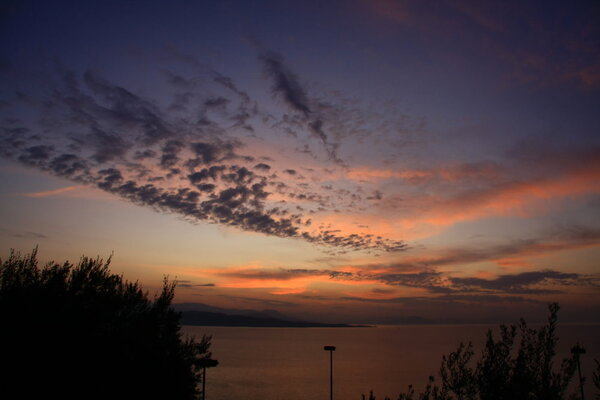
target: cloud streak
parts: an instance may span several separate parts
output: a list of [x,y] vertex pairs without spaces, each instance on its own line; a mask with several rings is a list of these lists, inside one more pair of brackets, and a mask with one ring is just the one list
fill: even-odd
[[571,283],[575,283],[580,278],[580,274],[570,273],[562,273],[557,271],[547,270],[539,271],[524,272],[519,274],[501,275],[494,279],[468,278],[451,278],[450,281],[459,291],[473,290],[488,291],[495,291],[507,293],[528,294],[539,293],[543,294],[552,293],[557,293],[556,291],[540,289],[532,289],[531,286],[536,285],[552,283],[558,283],[562,285],[567,285]]
[[[248,95],[237,88],[231,79],[211,70],[202,78],[206,83],[200,89],[193,79],[170,73],[168,83],[179,110],[201,108],[201,114],[172,112],[161,106],[159,101],[142,96],[114,83],[92,71],[87,71],[80,76],[70,72],[60,74],[58,81],[48,87],[45,94],[36,92],[13,99],[7,112],[37,112],[39,118],[29,121],[7,116],[1,129],[2,155],[21,163],[70,180],[80,185],[92,186],[140,205],[150,207],[158,211],[178,214],[192,221],[204,221],[283,238],[295,238],[319,245],[347,250],[401,251],[405,248],[404,242],[365,234],[349,234],[310,226],[310,217],[284,202],[276,203],[270,200],[272,187],[286,188],[268,164],[258,161],[255,155],[244,154],[244,137],[254,130],[253,124],[260,124],[262,115]],[[274,57],[265,59],[271,75],[277,79],[276,91],[283,94],[288,105],[307,119],[306,129],[312,133],[319,121],[310,109],[304,109],[304,94],[294,75]],[[288,192],[288,199],[315,202],[322,202],[318,195]],[[294,180],[305,179],[292,168],[282,168]],[[327,139],[323,136],[323,143],[332,149]]]
[[78,185],[72,185],[74,186],[69,186],[57,189],[45,191],[26,193],[21,194],[26,197],[37,198],[43,198],[48,197],[68,195],[72,194],[72,192],[77,191],[85,187],[84,186]]
[[[222,281],[224,286],[242,288],[263,288],[278,289],[277,295],[303,292],[316,283],[332,283],[357,287],[362,286],[379,289],[392,288],[416,290],[429,298],[434,297],[453,296],[466,299],[470,296],[477,296],[481,299],[490,298],[494,296],[537,296],[561,294],[573,287],[590,288],[598,288],[598,277],[571,272],[563,272],[552,269],[532,269],[522,272],[500,274],[495,277],[464,276],[448,271],[448,266],[455,266],[450,271],[460,270],[467,264],[476,262],[493,261],[500,262],[505,259],[510,258],[537,256],[570,248],[600,244],[600,236],[597,231],[579,227],[574,227],[555,231],[550,237],[520,241],[485,250],[456,249],[447,251],[441,256],[417,259],[407,259],[402,262],[360,265],[321,269],[241,267],[205,271],[209,276]],[[369,290],[377,299],[394,297],[396,291],[384,290],[380,292]]]
[[307,92],[297,77],[284,62],[283,58],[280,54],[273,52],[263,52],[259,58],[262,62],[266,73],[272,82],[272,92],[275,97],[283,99],[284,102],[294,114],[284,116],[284,121],[296,121],[297,117],[304,127],[315,137],[320,141],[331,160],[341,164],[344,163],[337,154],[337,145],[331,142],[325,131],[325,122],[320,111],[327,106],[307,96]]
[[[89,69],[81,74],[61,71],[41,87],[18,92],[4,107],[0,135],[2,156],[70,180],[79,185],[90,186],[158,211],[177,214],[191,221],[202,221],[283,238],[295,238],[340,252],[360,250],[396,253],[410,248],[404,240],[414,231],[435,231],[457,223],[496,216],[513,215],[521,216],[544,212],[546,203],[598,193],[596,182],[600,177],[600,156],[596,147],[545,154],[541,148],[535,160],[510,156],[504,161],[473,161],[421,167],[352,167],[342,162],[337,151],[344,141],[361,140],[375,135],[387,145],[391,134],[403,136],[402,123],[374,123],[381,115],[369,116],[361,110],[349,109],[347,100],[335,102],[333,97],[312,95],[299,77],[277,52],[261,51],[259,58],[272,95],[284,107],[267,111],[232,79],[198,62],[192,57],[176,56],[194,69],[192,74],[165,70],[164,95],[159,99],[137,93]],[[328,156],[313,168],[265,146],[273,138],[291,140],[300,146],[304,140],[285,136],[290,130],[303,133],[304,138],[315,138]],[[21,118],[24,111],[36,118]]]

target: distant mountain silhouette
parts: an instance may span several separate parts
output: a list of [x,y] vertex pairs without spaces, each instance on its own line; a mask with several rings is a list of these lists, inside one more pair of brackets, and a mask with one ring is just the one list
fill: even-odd
[[[269,317],[262,317],[242,315],[233,315],[229,314],[205,311],[183,311],[181,315],[181,325],[209,326],[223,326],[246,327],[358,327],[358,325],[319,323],[302,321],[292,321]],[[366,325],[360,325],[362,328]]]
[[[177,303],[172,305],[175,310],[184,313],[182,323],[187,325],[226,326],[242,326],[305,327],[317,327],[362,326],[364,325],[323,323],[315,322],[308,322],[283,314],[276,310],[268,309],[261,310],[241,309],[233,309],[217,307],[201,303]],[[417,316],[396,316],[365,322],[369,327],[373,324],[380,325],[424,325],[440,323],[440,322]],[[195,323],[186,323],[186,318],[200,318],[196,317],[185,316],[190,312],[206,312],[207,321],[203,322],[199,320]],[[222,314],[225,316],[211,316],[211,314]],[[249,317],[252,319],[245,319],[242,317]],[[450,321],[443,321],[447,323],[453,323]]]
[[173,305],[174,309],[181,312],[194,311],[200,311],[225,314],[230,315],[236,315],[263,318],[272,318],[289,321],[297,322],[301,322],[300,320],[283,314],[276,310],[267,309],[263,310],[239,309],[232,309],[216,307],[201,303],[178,303]]
[[403,316],[401,317],[394,317],[382,319],[379,323],[383,325],[421,325],[436,324],[440,322],[416,316]]

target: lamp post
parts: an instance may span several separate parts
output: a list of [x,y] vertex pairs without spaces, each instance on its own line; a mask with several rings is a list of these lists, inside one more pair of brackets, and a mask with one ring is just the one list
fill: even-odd
[[579,382],[581,394],[581,399],[584,400],[583,377],[582,379],[580,364],[580,357],[581,355],[586,353],[586,350],[582,347],[580,345],[578,341],[575,346],[571,349],[571,353],[573,354],[576,360],[578,371],[579,378]]
[[208,358],[204,358],[199,360],[198,359],[197,365],[202,368],[203,372],[202,373],[202,400],[206,399],[205,395],[206,391],[206,368],[216,367],[218,365],[218,361]]
[[332,355],[336,348],[335,346],[324,346],[324,350],[330,352],[330,400],[333,400],[333,357]]

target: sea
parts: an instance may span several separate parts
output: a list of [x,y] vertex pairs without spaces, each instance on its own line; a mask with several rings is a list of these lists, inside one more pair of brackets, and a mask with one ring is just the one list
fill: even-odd
[[[497,332],[497,326],[475,325],[405,325],[395,326],[332,328],[263,328],[184,326],[183,333],[199,338],[204,334],[212,336],[211,355],[220,362],[217,367],[206,370],[206,400],[326,400],[330,398],[330,352],[324,350],[324,346],[336,346],[332,359],[333,379],[333,397],[337,400],[360,400],[363,393],[368,398],[370,390],[380,400],[387,396],[394,400],[412,383],[417,392],[424,388],[430,375],[439,380],[438,373],[442,357],[456,349],[460,342],[473,342],[476,360],[482,352],[486,332],[489,328]],[[587,350],[582,357],[582,372],[586,379],[586,398],[593,398],[592,372],[595,365],[594,359],[600,360],[600,325],[561,325],[558,329],[557,355],[554,365],[559,366],[562,359],[570,354],[571,348],[577,341]]]

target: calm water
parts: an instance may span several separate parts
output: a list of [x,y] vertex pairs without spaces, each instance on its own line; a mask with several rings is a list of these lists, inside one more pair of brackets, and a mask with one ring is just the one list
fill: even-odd
[[[207,371],[207,400],[286,400],[329,399],[329,353],[323,350],[323,345],[335,345],[337,350],[334,354],[334,399],[339,400],[358,400],[372,389],[380,400],[386,395],[394,398],[412,382],[418,390],[424,386],[429,375],[437,375],[442,355],[454,351],[460,341],[472,341],[475,347],[476,355],[480,354],[488,326],[387,326],[375,328],[258,328],[200,327],[184,326],[184,332],[198,336],[209,334],[213,335],[212,356],[220,361],[220,366]],[[583,369],[590,386],[593,358],[600,359],[600,326],[560,326],[559,331],[559,355],[568,355],[570,346],[579,340],[588,352],[583,359]]]

